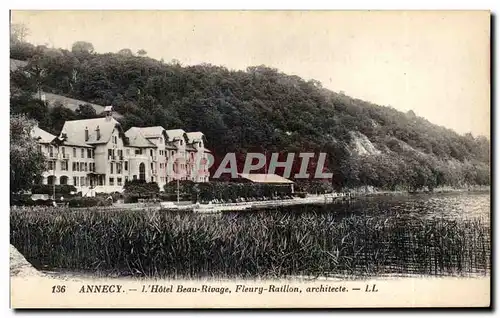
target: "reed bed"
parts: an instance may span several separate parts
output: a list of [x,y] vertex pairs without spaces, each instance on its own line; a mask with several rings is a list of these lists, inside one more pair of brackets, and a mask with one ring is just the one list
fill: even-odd
[[56,208],[15,208],[11,210],[11,242],[36,268],[43,269],[107,273],[153,277],[258,277],[275,278],[287,276],[372,276],[398,274],[429,275],[482,275],[490,273],[490,230],[487,222],[480,219],[466,220],[428,219],[395,215],[373,216],[358,215],[340,216],[333,213],[328,206],[298,206],[220,215],[205,215],[156,211],[107,211],[94,208],[76,210]]

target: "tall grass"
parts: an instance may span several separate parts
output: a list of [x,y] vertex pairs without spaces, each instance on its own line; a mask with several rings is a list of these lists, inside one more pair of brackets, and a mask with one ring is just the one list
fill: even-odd
[[490,237],[488,224],[481,220],[422,219],[387,215],[382,217],[354,215],[343,217],[323,211],[329,208],[297,206],[284,209],[274,208],[257,211],[213,216],[155,211],[101,211],[97,209],[77,210],[49,208],[16,208],[11,210],[11,242],[35,267],[81,271],[95,271],[125,275],[173,277],[280,277],[292,275],[323,276],[351,275],[366,276],[389,274],[464,275],[476,273],[488,273],[490,269]]

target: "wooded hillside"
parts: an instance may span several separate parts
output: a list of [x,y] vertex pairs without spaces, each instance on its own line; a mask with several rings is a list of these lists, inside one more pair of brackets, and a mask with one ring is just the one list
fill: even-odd
[[390,107],[381,106],[330,91],[314,80],[309,81],[282,73],[278,70],[264,66],[252,66],[243,71],[208,64],[184,66],[174,61],[167,63],[146,57],[120,53],[97,54],[87,47],[74,47],[72,51],[53,49],[22,42],[11,43],[11,58],[27,61],[27,66],[11,73],[11,113],[26,113],[39,121],[42,129],[57,133],[65,120],[97,115],[83,111],[76,113],[61,106],[47,110],[43,102],[32,98],[37,89],[101,105],[111,105],[124,116],[120,120],[124,127],[161,125],[167,129],[181,128],[187,131],[201,131],[206,135],[208,147],[216,154],[221,156],[228,152],[266,151],[295,152],[328,152],[328,169],[334,173],[333,185],[339,188],[369,185],[386,189],[418,189],[426,186],[432,188],[442,185],[463,186],[470,184],[490,184],[490,141],[484,137],[475,137],[470,134],[460,135],[453,131],[433,124],[412,112],[404,113]]

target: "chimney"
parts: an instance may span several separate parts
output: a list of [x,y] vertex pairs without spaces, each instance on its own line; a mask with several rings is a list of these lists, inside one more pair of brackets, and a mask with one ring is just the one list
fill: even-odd
[[85,127],[85,141],[88,141],[89,139],[89,134],[88,127]]
[[96,128],[96,140],[100,140],[101,135],[100,133],[100,129],[98,125]]
[[107,121],[111,120],[112,116],[112,106],[110,105],[111,106],[107,106],[104,108],[104,112],[106,117],[106,121]]

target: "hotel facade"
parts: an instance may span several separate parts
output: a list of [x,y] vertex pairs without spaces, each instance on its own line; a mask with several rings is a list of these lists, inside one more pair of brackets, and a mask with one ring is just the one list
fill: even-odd
[[122,192],[126,180],[143,180],[149,182],[156,182],[162,192],[165,184],[175,180],[190,180],[194,182],[207,182],[209,178],[208,167],[208,156],[210,152],[204,145],[204,135],[200,132],[186,132],[181,129],[167,130],[161,126],[147,127],[133,127],[126,131],[122,129],[120,123],[113,118],[111,105],[105,108],[105,117],[82,120],[66,121],[59,135],[55,136],[37,127],[32,132],[32,136],[37,139],[39,149],[47,157],[47,170],[43,174],[42,184],[72,185],[85,196],[92,196],[96,193],[103,193]]

